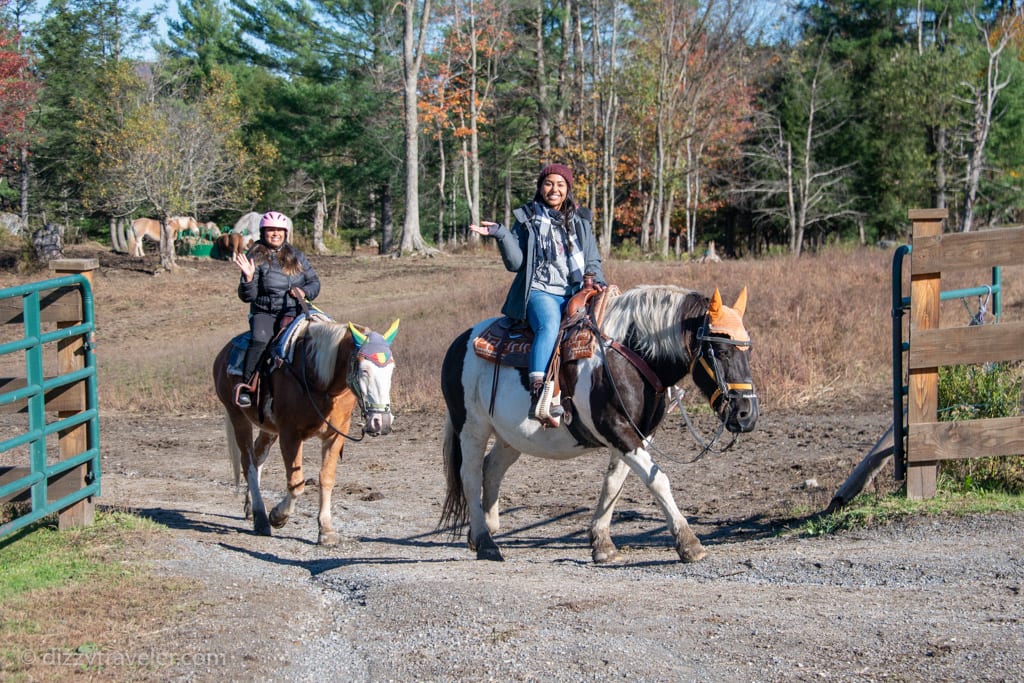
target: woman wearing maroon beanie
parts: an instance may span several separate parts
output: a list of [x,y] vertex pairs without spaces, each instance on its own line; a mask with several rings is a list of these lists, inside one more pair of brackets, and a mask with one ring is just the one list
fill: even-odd
[[[514,211],[515,222],[511,229],[489,220],[468,227],[474,232],[495,237],[506,269],[516,273],[501,312],[512,318],[527,321],[535,334],[528,363],[532,397],[530,418],[539,419],[536,413],[546,371],[554,350],[563,312],[567,302],[583,285],[584,274],[593,274],[594,284],[605,285],[599,249],[591,226],[590,211],[578,206],[572,193],[573,171],[563,164],[550,163],[539,172],[534,200]],[[562,415],[561,406],[552,406],[548,412],[553,418]]]

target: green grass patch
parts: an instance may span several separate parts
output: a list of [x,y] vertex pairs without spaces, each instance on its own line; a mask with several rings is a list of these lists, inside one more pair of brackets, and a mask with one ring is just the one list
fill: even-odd
[[59,586],[104,573],[118,574],[122,567],[105,561],[106,550],[123,547],[126,533],[163,528],[155,522],[121,511],[109,512],[98,512],[93,525],[64,531],[57,530],[56,516],[47,518],[14,533],[0,541],[0,602],[29,591]]
[[803,536],[822,536],[842,531],[885,526],[905,517],[916,516],[964,515],[1024,511],[1024,496],[999,490],[986,490],[979,488],[967,491],[943,488],[940,481],[940,489],[936,496],[923,500],[908,500],[903,491],[889,495],[862,494],[841,509],[831,514],[813,517],[794,530]]

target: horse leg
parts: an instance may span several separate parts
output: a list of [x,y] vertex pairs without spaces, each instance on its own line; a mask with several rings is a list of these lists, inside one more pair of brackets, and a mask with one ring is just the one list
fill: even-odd
[[676,549],[682,562],[696,562],[706,557],[706,552],[699,540],[690,528],[685,518],[679,510],[674,500],[667,475],[659,468],[645,449],[641,447],[622,455],[630,467],[641,479],[652,493],[666,517],[669,529],[676,542]]
[[603,481],[601,493],[592,517],[590,532],[590,538],[592,550],[592,559],[596,564],[621,561],[621,556],[611,538],[610,527],[614,507],[618,500],[626,477],[630,471],[628,465],[617,453],[613,452]]
[[484,460],[483,467],[482,496],[482,506],[486,527],[492,535],[498,532],[500,526],[499,491],[502,480],[507,471],[520,457],[520,452],[514,449],[500,439],[496,439],[493,447]]
[[270,512],[270,524],[276,528],[280,528],[284,526],[293,512],[298,498],[304,490],[305,481],[302,468],[302,441],[292,434],[282,434],[280,444],[286,477],[287,490],[284,496]]
[[[256,468],[255,484],[257,491],[261,491],[262,471],[264,467],[271,448],[277,439],[277,435],[260,431],[254,446],[254,456]],[[247,487],[245,502],[245,515],[247,519],[252,518],[252,500],[250,491]]]
[[500,561],[504,559],[487,526],[482,504],[484,454],[489,434],[479,429],[471,429],[467,423],[462,431],[460,437],[463,458],[460,473],[469,514],[468,546],[477,551],[477,559]]
[[[319,479],[320,497],[320,506],[318,520],[319,531],[318,544],[331,547],[339,542],[339,534],[333,530],[331,510],[333,489],[335,482],[337,464],[341,458],[345,442],[345,438],[335,435],[322,441],[322,459]],[[349,424],[339,427],[344,433],[348,433]]]
[[260,492],[261,473],[271,447],[277,439],[276,435],[261,431],[254,444],[248,446],[243,456],[243,463],[247,484],[246,501],[245,505],[247,516],[252,515],[254,531],[260,535],[271,536],[271,526],[267,512],[265,502]]

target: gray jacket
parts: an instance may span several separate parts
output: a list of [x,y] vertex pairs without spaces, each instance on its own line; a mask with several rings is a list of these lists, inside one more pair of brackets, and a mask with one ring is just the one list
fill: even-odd
[[[497,241],[503,262],[507,270],[516,274],[501,311],[505,315],[518,320],[525,320],[528,300],[535,267],[535,246],[537,235],[534,217],[538,207],[532,202],[514,211],[515,222],[511,230],[500,224],[494,235]],[[591,215],[588,209],[577,209],[571,223],[584,255],[585,272],[594,274],[595,283],[606,284],[601,265],[600,252],[591,225]],[[574,293],[581,288],[583,282],[572,282]]]

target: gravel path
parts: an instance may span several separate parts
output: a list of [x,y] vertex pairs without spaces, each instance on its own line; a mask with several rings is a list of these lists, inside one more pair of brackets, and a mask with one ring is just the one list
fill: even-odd
[[[134,424],[110,418],[103,428],[109,444],[121,444],[140,425],[151,447],[138,452],[111,445],[104,460],[104,500],[135,507],[172,528],[173,548],[160,570],[200,581],[199,613],[167,634],[179,651],[225,653],[215,666],[182,666],[179,680],[323,681],[723,681],[1024,680],[1024,550],[1020,547],[1022,514],[916,519],[881,528],[810,539],[777,532],[794,508],[820,509],[854,463],[845,451],[865,450],[858,437],[818,425],[814,432],[835,442],[810,444],[794,417],[766,416],[761,436],[752,436],[742,452],[702,464],[703,484],[687,478],[693,466],[667,464],[681,506],[709,551],[707,560],[688,566],[678,562],[663,521],[646,491],[632,481],[618,508],[612,534],[626,558],[620,566],[594,566],[585,533],[603,467],[603,457],[556,463],[531,459],[514,466],[502,491],[504,563],[478,562],[460,539],[433,534],[442,495],[435,416],[410,416],[396,434],[347,449],[335,495],[335,520],[344,539],[334,548],[316,546],[315,491],[307,490],[296,517],[272,538],[253,536],[223,458],[220,418],[202,416],[176,422]],[[263,483],[271,503],[279,496],[283,476],[274,456]],[[826,481],[826,491],[806,492],[806,479]],[[765,448],[787,453],[784,461],[771,458]]]

